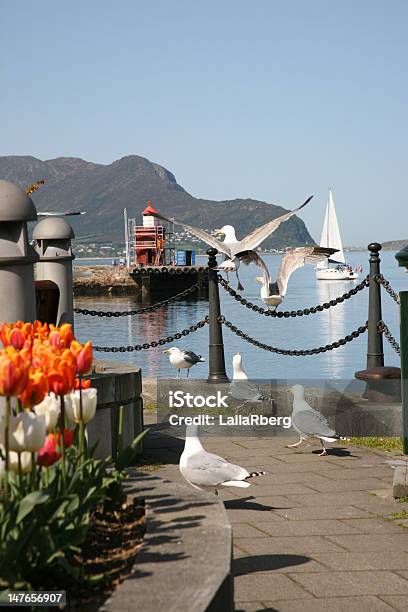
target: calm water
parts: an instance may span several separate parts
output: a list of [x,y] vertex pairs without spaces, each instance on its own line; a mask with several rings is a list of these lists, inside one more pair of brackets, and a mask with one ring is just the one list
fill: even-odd
[[[220,287],[222,313],[237,326],[253,337],[274,346],[287,349],[311,348],[330,343],[348,334],[367,320],[368,288],[352,298],[324,312],[291,319],[267,318],[245,308],[234,300]],[[224,336],[227,370],[231,374],[233,353],[240,351],[243,356],[245,368],[251,378],[353,378],[355,370],[365,368],[367,333],[341,348],[323,354],[305,357],[293,357],[276,355],[251,346],[224,328]],[[208,311],[208,301],[186,300],[171,304],[168,308],[137,316],[106,319],[76,314],[76,333],[81,340],[89,339],[95,344],[106,346],[141,344],[178,332],[205,317]],[[293,274],[289,283],[288,293],[280,309],[286,310],[301,309],[328,301],[349,290],[356,283],[336,281],[316,281],[313,266],[306,266]],[[97,353],[100,358],[132,363],[142,368],[144,376],[174,376],[174,369],[170,367],[167,356],[162,354],[162,347],[133,353]],[[136,298],[76,298],[76,307],[105,310],[124,310],[140,307],[141,301]],[[382,272],[396,290],[408,289],[408,276],[397,264],[393,252],[382,252]],[[208,358],[208,326],[175,343],[180,347],[192,350]],[[261,306],[259,295],[260,287],[254,280],[258,270],[253,266],[241,266],[240,276],[245,288],[244,297]],[[395,335],[399,339],[399,308],[383,291],[383,318]],[[347,253],[348,262],[353,265],[364,265],[364,276],[368,269],[368,252]],[[384,338],[386,365],[400,365],[398,356]],[[264,257],[273,275],[277,270],[281,255],[269,255]],[[207,374],[207,364],[200,364],[192,369],[191,376],[203,379]],[[236,287],[235,277],[232,284]]]

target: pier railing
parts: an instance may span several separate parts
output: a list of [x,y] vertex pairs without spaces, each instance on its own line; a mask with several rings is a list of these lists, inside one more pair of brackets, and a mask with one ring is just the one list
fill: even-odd
[[[226,327],[243,340],[261,349],[285,356],[301,356],[318,354],[343,347],[368,330],[367,359],[367,369],[384,367],[383,336],[387,339],[394,350],[400,354],[400,345],[382,318],[382,301],[381,290],[382,286],[399,307],[399,295],[381,273],[379,252],[381,248],[380,243],[371,243],[368,248],[370,253],[370,272],[362,281],[345,293],[327,302],[297,310],[269,310],[250,301],[235,291],[225,279],[215,270],[217,263],[215,249],[208,249],[208,278],[169,298],[139,309],[122,311],[105,311],[74,308],[75,314],[112,318],[137,315],[158,310],[193,294],[201,287],[208,284],[209,296],[209,312],[208,316],[187,328],[165,337],[142,344],[123,346],[94,346],[95,350],[101,352],[129,352],[153,349],[183,338],[209,324],[209,382],[220,382],[229,380],[226,375],[222,326]],[[228,320],[221,312],[219,292],[220,285],[231,297],[244,307],[262,316],[281,319],[285,318],[304,317],[322,312],[338,305],[352,298],[365,289],[369,287],[368,320],[345,336],[325,345],[307,349],[283,348],[272,346],[254,338]]]

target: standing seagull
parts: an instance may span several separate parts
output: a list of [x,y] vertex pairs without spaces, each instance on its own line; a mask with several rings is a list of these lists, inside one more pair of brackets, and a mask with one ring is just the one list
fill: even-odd
[[[225,255],[226,259],[217,269],[228,272],[237,271],[240,261],[247,265],[252,262],[263,269],[264,263],[255,250],[260,244],[278,228],[280,224],[288,220],[306,205],[314,196],[310,196],[302,205],[295,209],[291,210],[276,218],[257,228],[241,240],[237,240],[233,226],[225,226],[217,232],[225,234],[225,241],[220,241],[214,236],[199,228],[194,227],[176,219],[170,219],[156,212],[155,216],[169,223],[183,226],[184,229],[221,253]],[[238,279],[239,285],[239,290],[243,288]]]
[[281,259],[280,265],[276,282],[272,282],[269,271],[266,266],[262,267],[263,273],[263,277],[256,277],[257,282],[262,283],[261,294],[261,298],[264,303],[274,308],[281,304],[286,294],[289,279],[293,272],[302,267],[307,263],[314,264],[330,257],[333,253],[338,252],[334,249],[318,247],[300,247],[292,250],[285,254]]
[[187,369],[187,379],[189,375],[189,369],[193,366],[200,362],[205,362],[205,359],[191,351],[184,351],[176,347],[172,347],[162,352],[169,355],[170,364],[179,370],[176,379],[180,379],[180,369]]
[[319,456],[324,456],[328,454],[323,442],[334,442],[338,440],[347,440],[347,438],[338,436],[333,428],[331,428],[326,418],[319,412],[315,410],[305,401],[304,388],[302,385],[296,384],[290,390],[293,394],[294,398],[293,403],[292,418],[292,426],[298,433],[300,438],[297,443],[287,446],[287,448],[294,448],[298,447],[309,437],[314,437],[320,440],[322,447],[322,451]]
[[203,447],[198,436],[198,427],[195,425],[188,425],[186,429],[186,436],[184,449],[180,458],[179,467],[181,473],[185,480],[195,488],[201,490],[211,490],[218,496],[218,488],[222,486],[227,487],[237,487],[246,488],[252,484],[246,479],[266,474],[266,472],[249,472],[244,468],[228,462],[223,458],[212,453],[207,452]]
[[230,384],[230,395],[235,399],[244,401],[239,408],[247,402],[254,403],[260,403],[266,400],[271,400],[271,396],[264,395],[256,385],[250,382],[246,373],[243,368],[242,362],[242,358],[239,352],[233,356],[233,378]]

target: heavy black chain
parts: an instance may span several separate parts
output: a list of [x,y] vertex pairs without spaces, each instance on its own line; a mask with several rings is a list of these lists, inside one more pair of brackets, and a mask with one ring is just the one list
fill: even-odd
[[218,274],[217,278],[220,285],[237,301],[247,308],[266,316],[281,318],[286,318],[307,315],[323,311],[339,304],[350,298],[369,285],[369,278],[368,276],[360,283],[344,294],[323,304],[301,310],[283,311],[273,311],[256,305],[244,298],[236,292],[222,276]]
[[392,334],[389,329],[385,322],[381,320],[381,321],[378,322],[377,327],[378,331],[384,334],[391,346],[393,347],[397,354],[400,354],[400,346],[398,342]]
[[149,306],[141,308],[141,309],[125,311],[100,311],[77,308],[73,309],[74,313],[93,316],[106,317],[110,318],[111,317],[132,316],[148,312],[152,312],[171,303],[179,300],[193,293],[198,289],[208,284],[208,280],[207,278],[199,283],[197,283],[183,291],[167,299]]
[[94,350],[100,352],[111,352],[115,353],[120,352],[129,352],[146,350],[167,344],[186,336],[205,326],[209,322],[208,316],[180,332],[152,342],[139,345],[134,345],[115,347],[111,347],[93,346]]
[[259,348],[278,354],[292,356],[302,356],[318,354],[339,348],[354,340],[366,331],[368,326],[367,322],[352,333],[337,341],[327,345],[311,349],[295,350],[282,349],[268,345],[251,337],[231,323],[230,321],[226,320],[224,316],[220,316],[219,321],[239,337],[251,344]]
[[399,306],[400,303],[400,299],[398,293],[391,287],[390,282],[386,280],[382,274],[379,274],[374,277],[376,282],[380,283],[384,288],[386,291]]

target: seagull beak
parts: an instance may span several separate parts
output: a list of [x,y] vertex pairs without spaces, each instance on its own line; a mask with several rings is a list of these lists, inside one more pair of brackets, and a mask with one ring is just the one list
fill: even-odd
[[258,276],[256,277],[255,278],[256,282],[260,283],[258,284],[263,284],[263,278]]
[[163,353],[165,354],[170,353],[170,349],[167,349],[163,350]]
[[214,235],[217,236],[223,235],[223,231],[220,229],[215,229],[214,231]]

